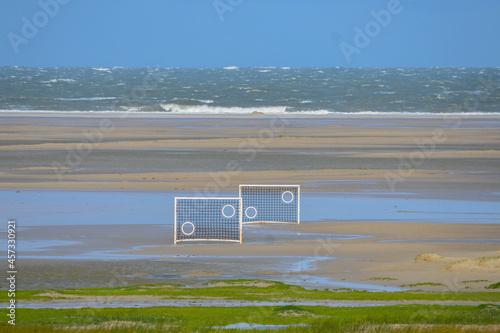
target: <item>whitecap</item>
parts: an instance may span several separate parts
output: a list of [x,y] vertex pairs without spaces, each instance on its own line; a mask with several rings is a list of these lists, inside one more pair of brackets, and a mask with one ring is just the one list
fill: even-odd
[[72,79],[52,79],[50,80],[40,82],[46,84],[61,82],[70,83],[76,83],[76,80]]
[[91,68],[96,71],[104,71],[111,72],[111,69],[110,68],[96,67]]
[[83,97],[81,98],[56,98],[56,100],[65,101],[92,101],[109,100],[114,100],[118,98],[114,97]]
[[167,104],[161,104],[161,106],[165,111],[173,113],[184,114],[231,114],[240,115],[245,114],[260,113],[272,115],[279,114],[303,114],[320,115],[329,114],[330,112],[326,110],[306,111],[294,111],[292,112],[288,111],[286,106],[250,107],[223,107],[219,106],[197,105],[189,105]]

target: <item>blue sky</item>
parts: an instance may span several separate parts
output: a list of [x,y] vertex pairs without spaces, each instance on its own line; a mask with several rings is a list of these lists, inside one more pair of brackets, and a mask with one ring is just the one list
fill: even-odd
[[500,66],[500,0],[251,0],[26,0],[20,1],[0,0],[0,66],[98,66],[171,67],[222,67],[232,65],[243,67],[266,66],[316,67],[473,67]]

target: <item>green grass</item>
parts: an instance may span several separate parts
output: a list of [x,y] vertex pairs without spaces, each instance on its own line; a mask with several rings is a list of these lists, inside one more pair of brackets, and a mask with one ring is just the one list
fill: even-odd
[[[129,295],[150,296],[156,296],[162,299],[194,299],[198,300],[209,299],[255,301],[296,301],[319,300],[363,300],[386,301],[411,300],[436,301],[469,301],[500,302],[500,292],[458,292],[424,291],[414,290],[398,292],[373,292],[350,290],[310,290],[294,285],[288,285],[280,282],[272,281],[246,280],[232,280],[228,281],[212,281],[208,286],[200,288],[188,288],[178,284],[154,284],[106,288],[93,288],[60,290],[16,291],[16,301],[45,301],[53,299],[62,299],[66,297],[83,296],[125,296]],[[410,285],[406,287],[429,286],[441,286],[443,285],[429,282]],[[8,302],[7,293],[0,293],[0,302]],[[210,286],[218,282],[223,282],[224,286]],[[260,282],[265,286],[254,286]],[[41,294],[46,296],[37,296]]]
[[[21,332],[66,332],[78,330],[84,332],[236,332],[232,330],[211,329],[211,327],[240,323],[287,325],[305,324],[310,326],[294,326],[278,332],[463,332],[455,325],[500,325],[500,305],[485,304],[477,306],[405,305],[374,307],[336,307],[290,305],[262,307],[178,307],[75,309],[32,309],[18,308],[16,314],[16,327],[9,327],[6,320],[0,322],[0,331]],[[388,301],[416,300],[429,301],[481,301],[485,303],[500,302],[500,292],[476,292],[472,293],[407,291],[403,292],[371,292],[348,290],[331,291],[325,290],[308,290],[301,287],[273,281],[251,280],[210,281],[201,288],[188,288],[179,284],[154,284],[109,288],[96,288],[15,292],[18,304],[24,301],[46,301],[72,296],[156,296],[162,299],[222,300],[263,301],[313,301],[317,300]],[[414,326],[389,326],[394,324],[433,325],[424,329]],[[6,318],[7,309],[0,309],[0,316]],[[6,293],[1,293],[2,302],[6,302]],[[264,332],[254,330],[244,332]]]
[[469,283],[475,283],[490,282],[489,280],[468,280],[464,281],[462,281],[460,282],[466,284]]
[[[387,325],[401,324],[422,325],[438,325],[435,330],[424,330],[432,332],[454,332],[453,325],[492,325],[500,323],[500,306],[486,304],[478,306],[404,305],[379,307],[350,308],[346,307],[334,308],[319,306],[246,307],[232,308],[196,307],[187,308],[167,307],[144,308],[72,309],[18,309],[16,327],[10,332],[47,332],[62,328],[72,332],[79,328],[86,332],[198,332],[235,332],[231,330],[212,330],[211,327],[240,323],[283,325],[305,324],[310,326],[302,327],[293,327],[277,332],[361,332],[369,327],[379,328],[371,332],[413,332],[407,328],[396,330]],[[121,323],[126,324],[110,329],[110,323]],[[6,324],[1,322],[0,331],[4,331]]]
[[[30,332],[30,328],[38,327],[43,332],[58,328],[65,328],[72,330],[84,327],[86,332],[93,328],[99,332],[113,331],[134,332],[153,332],[166,331],[170,332],[217,331],[208,328],[238,323],[248,323],[270,325],[288,325],[305,324],[309,327],[291,327],[285,332],[342,332],[373,325],[411,324],[440,325],[491,325],[500,323],[500,307],[496,305],[466,306],[416,305],[404,305],[380,307],[346,308],[332,308],[320,306],[289,306],[278,307],[251,307],[229,308],[198,307],[184,308],[161,307],[136,309],[132,308],[100,309],[18,309],[18,318],[14,332]],[[110,323],[125,323],[110,330]],[[0,329],[5,328],[5,324],[1,324]]]
[[385,277],[373,277],[367,280],[370,281],[394,281],[399,280],[395,278]]
[[500,289],[500,282],[498,282],[493,284],[492,284],[484,288],[489,289]]
[[445,286],[445,285],[441,283],[427,282],[422,282],[424,283],[407,284],[402,285],[399,287],[411,287],[428,286]]

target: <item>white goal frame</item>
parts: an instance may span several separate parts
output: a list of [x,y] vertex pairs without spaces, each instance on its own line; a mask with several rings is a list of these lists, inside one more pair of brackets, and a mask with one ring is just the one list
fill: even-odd
[[[175,197],[174,220],[174,245],[180,242],[193,241],[217,241],[236,242],[242,244],[242,202],[241,198],[237,197],[207,198],[205,197]],[[205,216],[207,220],[199,223],[207,228],[211,223],[222,223],[224,217],[230,219],[238,218],[237,220],[239,239],[230,239],[210,237],[197,237],[199,236],[189,237],[194,234],[198,226],[196,221],[179,221],[178,206],[180,201],[192,201],[190,200],[199,202],[208,201],[234,201],[237,205],[237,209],[231,205],[233,209],[233,215],[227,216],[224,210],[229,204],[224,205],[220,211],[221,216],[215,217]],[[184,231],[184,225],[191,225],[192,229],[190,233]],[[178,223],[182,223],[181,228],[178,230]],[[200,219],[200,216],[196,217]],[[214,219],[211,222],[210,219]]]
[[[241,198],[242,206],[242,224],[271,223],[293,223],[300,224],[300,185],[239,185],[239,197]],[[251,201],[250,204],[245,198],[245,189],[248,188],[265,189],[266,187],[270,189],[283,189],[281,196],[282,203],[277,199],[275,206],[267,209],[260,206],[258,210]],[[280,220],[280,218],[271,218],[275,213],[276,217],[283,213],[288,216],[287,221]],[[265,210],[261,214],[257,211],[264,209]],[[293,203],[291,207],[286,207],[287,205]],[[291,212],[283,212],[288,209]],[[265,216],[260,219],[260,215]]]

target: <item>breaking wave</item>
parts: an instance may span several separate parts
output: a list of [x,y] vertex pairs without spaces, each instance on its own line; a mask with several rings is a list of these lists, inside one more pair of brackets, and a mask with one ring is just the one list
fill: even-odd
[[[161,104],[162,109],[167,112],[187,114],[250,114],[254,113],[261,114],[284,114],[292,112],[285,106],[265,107],[224,107],[220,106],[198,105],[190,105],[168,104]],[[302,111],[293,110],[294,113],[304,113],[320,115],[323,114],[329,114],[330,112],[326,110]]]

